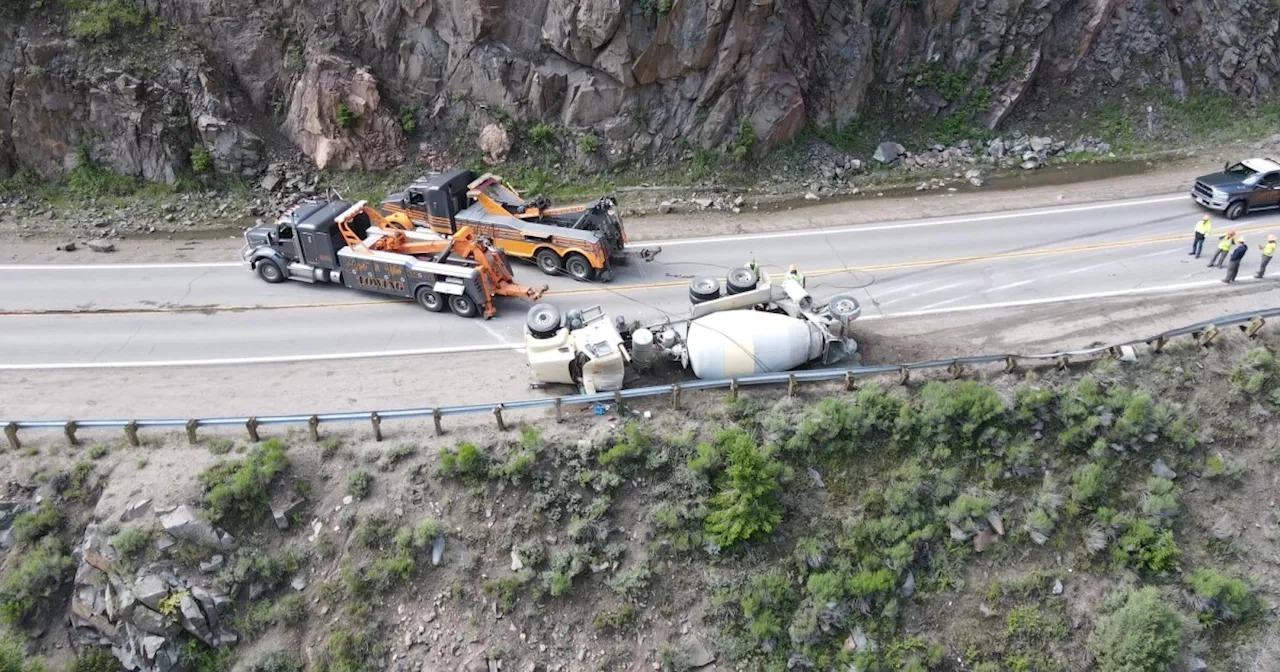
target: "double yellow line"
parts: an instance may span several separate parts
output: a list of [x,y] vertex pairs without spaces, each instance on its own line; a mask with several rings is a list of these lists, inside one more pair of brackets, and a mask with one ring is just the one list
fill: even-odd
[[[805,271],[805,275],[811,277],[832,275],[849,272],[869,272],[936,267],[976,262],[1051,256],[1134,247],[1159,243],[1185,241],[1190,235],[1181,234],[1044,249],[863,266],[833,268]],[[0,316],[115,315],[249,312],[249,311],[362,307],[414,302],[406,298],[325,303],[153,308],[144,309],[40,310],[0,310]],[[688,284],[687,279],[661,282],[548,291],[544,296],[574,296],[684,287]],[[1258,232],[1276,228],[1267,224],[1235,228],[1238,233]]]

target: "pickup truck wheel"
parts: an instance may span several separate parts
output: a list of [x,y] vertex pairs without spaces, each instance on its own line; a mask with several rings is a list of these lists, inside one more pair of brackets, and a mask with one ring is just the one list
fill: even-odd
[[692,302],[696,304],[720,298],[721,289],[719,279],[712,277],[700,277],[693,279],[690,283],[690,297]]
[[1242,201],[1236,201],[1229,206],[1225,212],[1225,216],[1230,220],[1236,220],[1247,212],[1247,205]]
[[531,308],[526,318],[526,325],[531,335],[536,339],[545,339],[554,335],[561,328],[562,320],[560,311],[553,304],[539,304]]
[[444,307],[444,303],[440,295],[429,287],[424,286],[418,289],[415,295],[417,303],[429,312],[441,312]]
[[450,309],[457,315],[461,317],[468,318],[476,317],[479,313],[476,303],[468,297],[464,295],[454,295],[449,297],[448,302]]
[[256,270],[260,278],[269,283],[278,283],[286,280],[283,270],[273,261],[269,259],[261,259],[257,264]]
[[559,275],[561,268],[561,260],[558,254],[553,250],[544,248],[537,251],[534,256],[534,260],[539,268],[544,274],[551,275]]
[[571,253],[566,257],[565,266],[570,276],[580,281],[589,281],[593,279],[595,275],[595,270],[591,265],[587,258],[580,254],[576,253]]
[[726,278],[726,284],[729,295],[734,295],[755,289],[758,283],[758,274],[749,268],[744,267],[731,270]]

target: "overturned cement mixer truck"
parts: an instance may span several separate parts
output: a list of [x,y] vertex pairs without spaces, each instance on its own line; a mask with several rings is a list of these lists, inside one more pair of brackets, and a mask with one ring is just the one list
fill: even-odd
[[548,302],[534,306],[526,317],[525,352],[536,382],[576,385],[587,393],[619,390],[625,386],[628,370],[643,375],[664,361],[691,370],[700,379],[732,378],[793,369],[815,360],[829,366],[858,356],[850,325],[860,314],[860,304],[850,295],[838,295],[818,306],[802,285],[788,276],[776,283],[766,274],[743,267],[729,272],[723,290],[719,278],[699,277],[690,282],[691,311],[689,318],[642,324],[608,316],[598,307],[562,312]]

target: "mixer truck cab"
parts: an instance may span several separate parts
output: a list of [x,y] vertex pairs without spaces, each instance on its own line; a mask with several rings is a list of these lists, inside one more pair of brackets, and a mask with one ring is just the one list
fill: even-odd
[[842,294],[819,306],[797,281],[787,277],[777,283],[749,268],[731,270],[722,289],[719,278],[695,278],[690,285],[691,312],[687,319],[672,321],[668,319],[646,325],[632,324],[621,318],[611,320],[597,308],[563,314],[551,304],[536,305],[527,315],[525,352],[534,377],[539,383],[574,384],[591,393],[623,389],[628,370],[643,374],[663,364],[690,371],[701,379],[720,379],[786,371],[815,361],[830,365],[858,355],[850,324],[861,314],[855,298]]

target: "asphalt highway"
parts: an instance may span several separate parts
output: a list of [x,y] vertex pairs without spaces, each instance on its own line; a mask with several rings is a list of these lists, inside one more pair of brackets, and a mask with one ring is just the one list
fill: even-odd
[[[634,244],[663,250],[652,263],[634,259],[610,284],[585,284],[544,275],[531,265],[514,261],[517,280],[528,285],[550,284],[547,300],[564,309],[599,305],[609,314],[649,321],[688,313],[688,280],[700,275],[719,275],[754,258],[771,273],[783,273],[793,262],[806,274],[810,291],[820,300],[846,292],[862,302],[864,319],[1044,303],[1068,299],[1186,291],[1218,286],[1224,271],[1206,268],[1215,240],[1206,244],[1206,256],[1198,261],[1188,255],[1192,227],[1203,211],[1182,194],[1107,203],[829,229]],[[426,312],[414,304],[329,285],[266,284],[233,260],[214,264],[51,266],[0,266],[0,369],[239,364],[517,348],[523,343],[523,319],[529,304],[518,299],[499,299],[499,316],[489,321]],[[1252,247],[1239,276],[1242,283],[1254,281],[1259,245],[1271,231],[1280,234],[1280,214],[1262,213],[1231,222],[1215,216],[1218,233],[1232,227],[1245,235]]]

